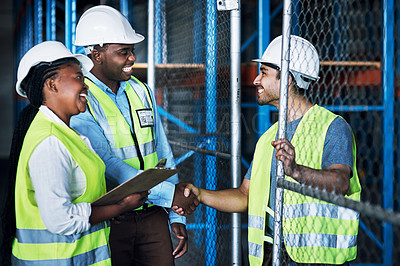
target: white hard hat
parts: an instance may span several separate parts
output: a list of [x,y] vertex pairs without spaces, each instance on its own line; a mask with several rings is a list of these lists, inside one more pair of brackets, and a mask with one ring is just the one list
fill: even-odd
[[[102,46],[107,43],[130,44],[138,43],[144,40],[144,36],[136,33],[125,16],[124,16],[117,10],[109,6],[100,5],[91,8],[84,12],[77,24],[76,29],[76,37],[74,41],[74,45],[79,46],[89,46],[98,45]],[[86,53],[90,53],[91,51],[86,51]]]
[[90,71],[93,66],[92,62],[87,56],[80,54],[72,54],[61,42],[55,41],[45,41],[31,48],[21,59],[18,67],[17,76],[16,90],[19,95],[26,97],[26,92],[20,87],[21,83],[26,77],[32,67],[37,65],[43,62],[52,62],[59,59],[73,57],[80,61],[82,68],[84,74]]
[[[314,46],[308,41],[298,36],[292,35],[290,37],[290,57],[289,70],[293,75],[299,88],[308,89],[311,80],[318,80],[319,68],[320,63],[318,54]],[[281,58],[282,36],[278,36],[269,44],[261,59],[257,59],[252,61],[274,65],[280,68],[281,64]]]

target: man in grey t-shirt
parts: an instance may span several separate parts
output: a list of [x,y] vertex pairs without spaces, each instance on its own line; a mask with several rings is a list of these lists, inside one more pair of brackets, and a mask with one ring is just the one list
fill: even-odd
[[[271,238],[273,219],[268,219],[272,214],[271,210],[274,206],[276,182],[276,168],[277,160],[281,161],[288,180],[349,197],[359,201],[361,189],[355,167],[354,141],[350,127],[342,118],[338,117],[324,108],[312,104],[306,96],[306,92],[311,82],[318,80],[319,68],[319,57],[314,46],[305,39],[292,35],[290,41],[290,54],[287,108],[287,138],[277,139],[277,124],[273,125],[260,139],[257,144],[252,164],[239,188],[215,191],[199,188],[190,184],[185,189],[185,195],[194,194],[201,203],[224,212],[249,212],[248,230],[250,265],[269,265],[271,261]],[[283,218],[283,230],[285,241],[282,261],[289,264],[293,262],[300,263],[342,264],[355,259],[357,251],[355,246],[358,227],[358,214],[352,211],[345,212],[337,206],[331,205],[285,190],[284,207],[288,211]],[[261,63],[260,72],[254,81],[257,91],[259,105],[270,105],[280,109],[280,70],[282,37],[278,37],[271,42],[261,59],[254,60]],[[191,210],[185,210],[174,205],[173,210],[182,215],[190,214]],[[345,230],[339,231],[340,227],[349,227]],[[284,222],[290,218],[289,224]]]

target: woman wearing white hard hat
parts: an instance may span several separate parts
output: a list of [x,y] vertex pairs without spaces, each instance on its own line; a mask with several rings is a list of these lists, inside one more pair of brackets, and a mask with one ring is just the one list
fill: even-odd
[[[122,212],[142,205],[148,192],[137,193],[128,196],[117,204],[105,206],[92,206],[91,203],[106,192],[104,173],[105,169],[104,163],[92,149],[88,139],[70,128],[70,117],[86,110],[87,86],[83,83],[84,77],[82,71],[89,71],[93,65],[90,59],[82,55],[74,55],[60,42],[48,41],[37,45],[26,53],[19,64],[16,88],[18,94],[28,98],[30,103],[22,112],[15,130],[10,156],[11,166],[10,184],[15,186],[15,196],[9,198],[9,209],[15,209],[15,218],[7,219],[9,238],[3,241],[3,248],[12,245],[11,265],[111,265],[108,242],[109,228],[106,221]],[[13,242],[6,242],[12,238]]]

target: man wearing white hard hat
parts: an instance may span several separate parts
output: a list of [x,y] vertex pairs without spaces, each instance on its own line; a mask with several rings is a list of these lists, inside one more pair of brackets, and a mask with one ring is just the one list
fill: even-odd
[[[77,22],[75,45],[83,46],[88,57],[92,60],[94,67],[86,76],[85,83],[89,86],[88,99],[88,110],[72,119],[71,126],[89,138],[95,150],[105,163],[107,186],[111,189],[133,177],[144,170],[155,167],[159,160],[163,158],[167,159],[166,167],[175,169],[175,162],[157,110],[155,98],[150,88],[133,76],[133,67],[136,57],[133,48],[145,38],[141,35],[136,33],[127,20],[118,10],[108,6],[101,5],[88,9]],[[174,260],[187,252],[187,243],[186,220],[169,209],[174,204],[181,204],[188,210],[195,207],[196,197],[186,198],[183,195],[184,184],[178,184],[178,176],[176,175],[151,189],[148,202],[138,209],[127,212],[111,221],[110,242],[113,265],[174,265]],[[168,225],[179,240],[177,247],[173,249]]]
[[[30,103],[21,112],[14,132],[10,156],[9,194],[5,202],[7,208],[2,207],[1,265],[111,265],[108,242],[109,231],[108,220],[130,209],[144,204],[148,191],[129,195],[116,204],[104,206],[92,206],[92,202],[106,193],[104,170],[104,163],[93,150],[88,139],[69,127],[71,117],[86,110],[88,86],[84,84],[84,73],[91,70],[93,63],[83,55],[73,55],[62,43],[55,41],[46,41],[31,48],[21,59],[18,69],[16,89],[20,96],[27,97]],[[12,256],[10,253],[12,243]]]
[[[273,224],[277,159],[283,162],[286,179],[296,182],[343,195],[354,200],[359,200],[361,190],[356,169],[355,152],[355,144],[350,127],[344,119],[317,105],[313,105],[305,95],[312,82],[319,80],[319,56],[314,46],[303,38],[291,35],[290,41],[289,84],[288,90],[287,133],[285,139],[277,139],[278,122],[264,133],[257,143],[252,163],[240,187],[236,189],[214,191],[198,188],[190,184],[185,190],[185,195],[195,194],[200,202],[221,211],[232,212],[248,212],[249,265],[270,265],[272,258]],[[283,253],[281,262],[303,264],[344,264],[356,258],[357,253],[358,213],[286,190],[285,189],[283,207]],[[270,43],[261,59],[253,60],[261,63],[260,72],[254,81],[257,91],[259,105],[272,105],[279,109],[280,73],[282,36],[278,36]],[[174,206],[173,209],[182,215],[186,215],[184,211]],[[268,172],[268,178],[264,177]]]

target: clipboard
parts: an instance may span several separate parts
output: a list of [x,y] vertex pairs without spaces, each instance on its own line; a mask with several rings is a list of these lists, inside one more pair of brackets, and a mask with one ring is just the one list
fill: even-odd
[[162,168],[156,167],[154,168],[145,170],[134,177],[116,187],[105,194],[93,202],[91,203],[95,206],[99,206],[115,204],[130,194],[149,190],[153,187],[167,179],[179,171],[176,169]]

